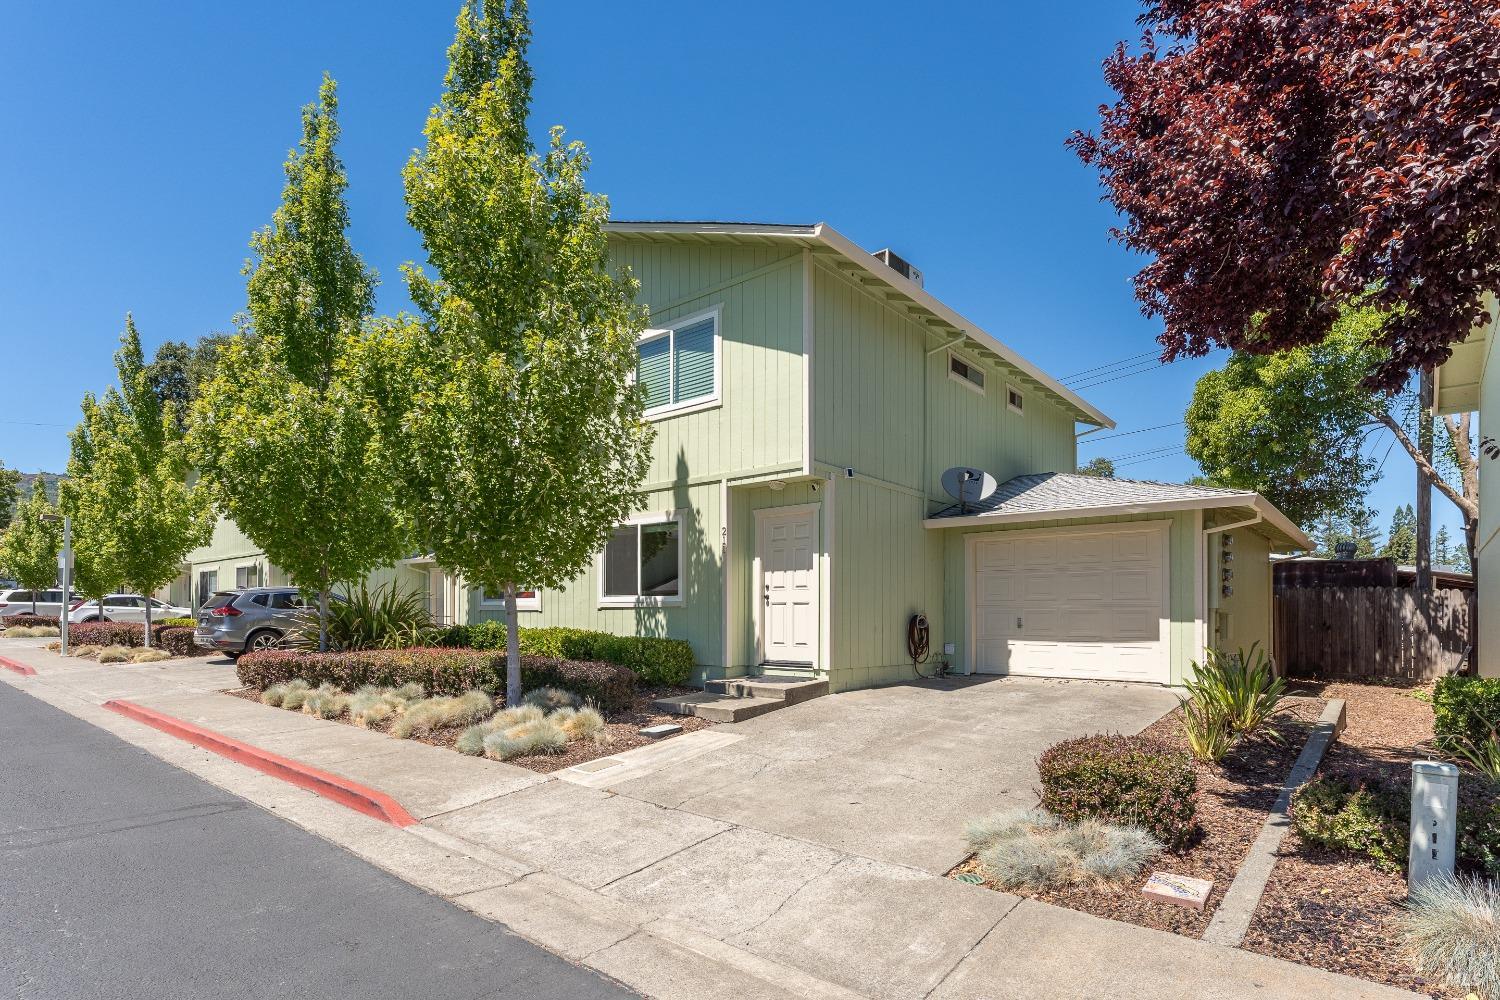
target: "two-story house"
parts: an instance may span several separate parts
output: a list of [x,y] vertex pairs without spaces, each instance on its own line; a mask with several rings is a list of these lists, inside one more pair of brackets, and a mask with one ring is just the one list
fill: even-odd
[[[1250,492],[1087,477],[1075,474],[1078,434],[1115,426],[1109,418],[1002,342],[931,296],[906,262],[865,252],[828,226],[618,221],[609,227],[613,259],[638,277],[651,328],[641,337],[638,372],[657,432],[641,510],[616,531],[591,565],[568,587],[527,596],[522,622],[681,638],[693,644],[703,680],[751,673],[825,677],[835,692],[914,677],[909,641],[914,614],[926,616],[930,671],[942,659],[957,673],[1006,673],[1178,683],[1208,644],[1235,650],[1271,638],[1269,553],[1310,547],[1300,530],[1264,499]],[[438,567],[414,561],[398,569],[399,580],[426,589],[435,612],[461,621],[502,616],[498,600],[452,581]],[[944,472],[957,466],[980,470],[998,486],[956,499],[943,488]],[[191,559],[193,574],[212,571],[222,586],[234,571],[211,546]]]

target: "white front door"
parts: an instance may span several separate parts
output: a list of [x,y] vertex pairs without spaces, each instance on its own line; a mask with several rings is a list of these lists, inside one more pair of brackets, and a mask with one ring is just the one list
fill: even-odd
[[818,510],[814,507],[786,511],[768,510],[758,511],[756,520],[760,645],[763,662],[815,665],[819,643],[818,554]]
[[972,542],[970,594],[974,670],[981,672],[1142,681],[1165,683],[1169,681],[1168,538],[1163,521],[1127,526],[999,532]]

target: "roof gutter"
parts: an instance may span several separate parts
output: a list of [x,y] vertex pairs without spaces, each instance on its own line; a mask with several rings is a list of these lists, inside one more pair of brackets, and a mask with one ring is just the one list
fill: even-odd
[[1255,507],[1256,493],[1208,498],[1189,498],[1034,511],[980,514],[955,517],[929,517],[923,520],[924,527],[934,529],[1012,524],[1046,520],[1059,520],[1103,516],[1124,516],[1155,513],[1167,513],[1183,510],[1199,510],[1238,505]]

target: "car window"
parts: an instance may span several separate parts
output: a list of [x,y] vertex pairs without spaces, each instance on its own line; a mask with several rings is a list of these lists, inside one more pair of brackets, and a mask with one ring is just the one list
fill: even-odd
[[162,609],[171,607],[171,605],[164,601],[153,598],[151,600],[151,606],[155,609]]
[[268,606],[269,602],[269,595],[265,594],[257,594],[251,597],[251,602],[256,605],[263,607]]
[[215,594],[201,605],[203,610],[210,610],[224,607],[233,603],[237,595],[235,592],[220,592]]
[[62,598],[62,591],[58,590],[49,590],[38,595],[37,600],[53,603],[61,602]]
[[31,591],[24,591],[18,590],[10,593],[6,599],[11,602],[22,603],[28,603],[32,600]]
[[302,607],[303,603],[297,592],[278,592],[272,596],[272,608],[278,610],[290,610]]

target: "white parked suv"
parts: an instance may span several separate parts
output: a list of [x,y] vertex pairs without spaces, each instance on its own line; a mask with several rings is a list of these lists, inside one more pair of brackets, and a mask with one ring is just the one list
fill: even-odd
[[[62,607],[62,589],[47,590],[11,589],[0,590],[0,619],[18,615],[26,615],[35,614],[55,619],[60,618]],[[33,599],[36,604],[33,612]]]
[[[69,615],[69,622],[76,623],[100,621],[145,622],[147,598],[133,594],[115,594],[104,597],[102,601],[92,600],[75,604]],[[191,610],[150,597],[152,623],[171,618],[191,617]]]

